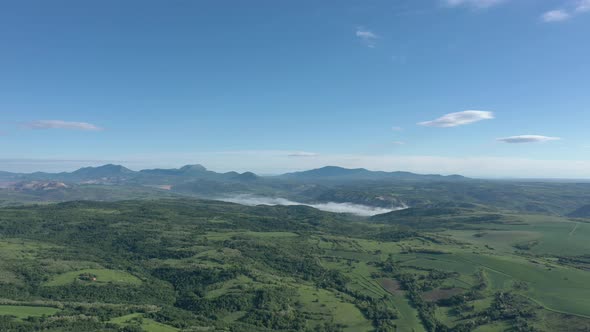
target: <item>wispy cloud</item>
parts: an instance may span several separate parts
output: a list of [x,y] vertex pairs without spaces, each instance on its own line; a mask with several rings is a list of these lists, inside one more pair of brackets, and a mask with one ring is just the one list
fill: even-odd
[[426,126],[431,127],[454,127],[473,123],[484,120],[494,119],[494,113],[487,111],[471,110],[467,110],[462,112],[449,113],[437,119],[430,121],[426,121],[418,123],[418,125]]
[[392,143],[395,145],[404,145],[407,144],[403,141],[393,141]]
[[505,143],[517,144],[520,143],[534,143],[552,141],[558,140],[562,139],[558,137],[553,137],[538,135],[517,135],[519,136],[514,136],[502,138],[498,138],[497,140]]
[[74,122],[59,120],[38,120],[30,122],[24,124],[24,127],[30,129],[67,129],[71,130],[94,131],[99,131],[104,129],[93,124],[84,122]]
[[282,205],[286,206],[301,205],[309,206],[324,211],[339,213],[346,213],[364,216],[371,216],[385,213],[397,210],[401,210],[408,207],[405,205],[389,209],[351,203],[328,202],[314,203],[312,204],[292,201],[284,198],[247,195],[234,195],[236,196],[222,197],[214,197],[213,199],[251,206],[262,205],[269,205],[271,206]]
[[567,20],[572,17],[571,16],[567,11],[563,10],[552,10],[545,13],[541,16],[542,21],[549,23],[554,22],[559,22]]
[[288,154],[289,157],[315,157],[319,155],[318,153],[309,152],[303,151],[297,151]]
[[548,23],[553,23],[566,21],[572,18],[577,15],[584,14],[582,13],[590,12],[590,0],[578,0],[575,4],[567,9],[557,9],[551,10],[546,12],[541,15],[541,21]]
[[464,6],[468,6],[476,8],[488,8],[509,0],[443,0],[443,2],[446,6],[453,7]]
[[586,12],[590,12],[590,0],[582,0],[578,1],[575,8],[575,12],[580,13]]
[[360,39],[362,43],[368,47],[373,48],[376,46],[376,42],[379,37],[379,36],[374,33],[370,30],[367,29],[363,27],[357,27],[356,31],[355,33],[356,37]]
[[391,129],[394,131],[403,131],[403,128],[399,126],[393,126]]

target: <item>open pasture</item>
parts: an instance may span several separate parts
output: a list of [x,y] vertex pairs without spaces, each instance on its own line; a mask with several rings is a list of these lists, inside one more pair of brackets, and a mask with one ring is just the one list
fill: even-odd
[[[118,284],[137,285],[141,284],[141,280],[138,278],[126,272],[106,269],[84,269],[82,270],[72,271],[57,275],[44,284],[47,286],[61,286],[70,284],[76,282],[82,282],[89,285],[98,285],[110,283]],[[82,275],[90,275],[95,276],[96,280],[83,281],[80,277]]]
[[12,316],[18,319],[24,319],[29,317],[50,316],[60,311],[60,309],[50,307],[34,306],[5,305],[0,305],[0,316]]
[[522,217],[523,223],[497,225],[493,228],[474,230],[450,230],[443,232],[453,238],[482,246],[486,245],[497,250],[505,252],[513,252],[517,250],[525,250],[531,253],[540,255],[571,256],[583,255],[589,253],[588,244],[590,240],[590,224],[579,220],[545,216],[527,216]]
[[371,329],[371,322],[364,317],[357,307],[345,300],[347,297],[346,295],[312,287],[303,285],[298,288],[299,300],[303,306],[303,310],[311,314],[316,319],[313,325],[319,324],[330,317],[333,317],[335,323],[344,325],[347,332],[362,331]]
[[471,283],[475,282],[472,277],[479,269],[483,269],[489,278],[491,290],[497,290],[512,289],[515,281],[525,282],[527,289],[517,290],[532,300],[549,309],[561,312],[586,316],[590,317],[590,294],[589,273],[581,270],[550,264],[540,261],[532,261],[518,256],[464,253],[456,253],[451,255],[437,255],[436,257],[428,256],[410,261],[407,265],[425,268],[434,268],[451,272],[458,272],[463,276],[472,279]]
[[131,326],[137,326],[147,332],[175,332],[180,330],[176,328],[168,325],[166,325],[158,322],[148,318],[143,317],[143,314],[135,313],[111,319],[110,322],[124,327]]

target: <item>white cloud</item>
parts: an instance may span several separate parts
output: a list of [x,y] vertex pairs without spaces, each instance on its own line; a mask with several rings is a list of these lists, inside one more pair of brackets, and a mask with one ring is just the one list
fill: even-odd
[[72,130],[95,131],[99,131],[104,129],[92,124],[84,122],[72,122],[60,120],[38,120],[30,122],[24,124],[25,127],[31,129],[68,129]]
[[517,135],[519,136],[514,136],[502,138],[498,138],[497,140],[502,142],[515,144],[520,143],[534,143],[552,141],[559,140],[562,138],[556,137],[551,137],[539,135]]
[[570,19],[577,15],[585,13],[590,11],[590,0],[578,0],[574,6],[572,6],[568,9],[557,9],[549,11],[540,16],[543,22],[549,23],[562,22]]
[[357,38],[359,38],[367,47],[374,48],[376,45],[376,41],[379,37],[376,34],[369,30],[362,27],[357,27],[355,34]]
[[339,213],[348,213],[363,216],[371,216],[407,208],[406,205],[401,206],[390,209],[350,203],[324,202],[310,204],[292,201],[284,198],[280,198],[260,196],[248,195],[245,194],[227,197],[217,197],[212,199],[223,201],[252,206],[261,205],[268,205],[272,206],[279,205],[289,206],[296,205],[303,205],[308,206],[325,211]]
[[420,122],[418,125],[426,126],[431,127],[454,127],[473,123],[484,120],[494,119],[494,114],[488,111],[470,110],[466,110],[466,111],[447,114],[437,119],[429,121]]
[[392,129],[394,131],[403,131],[403,128],[398,126],[393,126]]
[[559,22],[567,20],[572,17],[571,16],[567,11],[563,10],[552,10],[545,13],[541,16],[541,19],[545,22],[549,23],[554,22]]
[[579,0],[575,8],[575,12],[579,13],[588,12],[590,11],[590,0]]
[[319,155],[318,153],[309,152],[301,151],[295,151],[297,152],[292,152],[287,155],[290,157],[315,157]]
[[477,8],[486,8],[494,6],[506,1],[507,0],[443,0],[444,4],[450,7],[465,6],[469,6]]
[[392,142],[394,145],[405,145],[405,142],[403,141],[396,141]]

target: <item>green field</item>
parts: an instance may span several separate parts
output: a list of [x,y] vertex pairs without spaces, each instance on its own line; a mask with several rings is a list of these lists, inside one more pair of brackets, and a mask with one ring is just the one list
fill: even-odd
[[131,314],[111,319],[110,322],[118,325],[125,326],[138,326],[142,329],[147,332],[172,332],[179,331],[179,329],[163,324],[157,322],[151,319],[143,317],[142,314]]
[[410,304],[407,299],[402,296],[393,296],[392,302],[395,307],[399,312],[399,317],[396,321],[396,325],[397,325],[400,331],[410,331],[421,332],[425,331],[425,330],[416,311]]
[[496,249],[508,252],[518,250],[517,245],[536,241],[527,251],[540,255],[582,255],[588,253],[588,239],[590,239],[590,224],[579,220],[575,221],[570,219],[555,217],[525,215],[511,218],[524,221],[520,224],[500,225],[481,230],[459,230],[447,231],[451,236],[465,241],[482,245],[488,245]]
[[28,306],[6,305],[0,305],[0,316],[13,316],[19,319],[24,319],[29,317],[50,316],[60,311],[60,309],[48,307],[34,306]]
[[82,270],[72,271],[61,274],[54,277],[52,279],[45,283],[45,286],[61,286],[77,282],[81,282],[79,276],[83,274],[90,274],[96,276],[96,280],[89,282],[83,282],[84,284],[93,285],[102,285],[110,283],[129,285],[137,285],[141,284],[141,280],[138,278],[126,272],[106,269],[84,269]]
[[338,295],[343,296],[340,294],[335,294],[332,292],[320,289],[318,290],[308,286],[299,288],[299,299],[303,306],[305,311],[315,316],[315,320],[309,323],[312,327],[331,317],[335,323],[345,326],[344,331],[359,331],[371,329],[371,324],[354,305],[339,298]]

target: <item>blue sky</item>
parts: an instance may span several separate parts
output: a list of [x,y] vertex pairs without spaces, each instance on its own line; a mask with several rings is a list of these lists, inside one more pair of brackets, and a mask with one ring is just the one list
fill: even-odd
[[254,1],[65,1],[19,0],[0,3],[0,169],[13,171],[66,170],[113,161],[133,168],[174,167],[189,163],[200,163],[212,169],[272,173],[330,165],[490,177],[590,177],[590,0],[508,0]]

